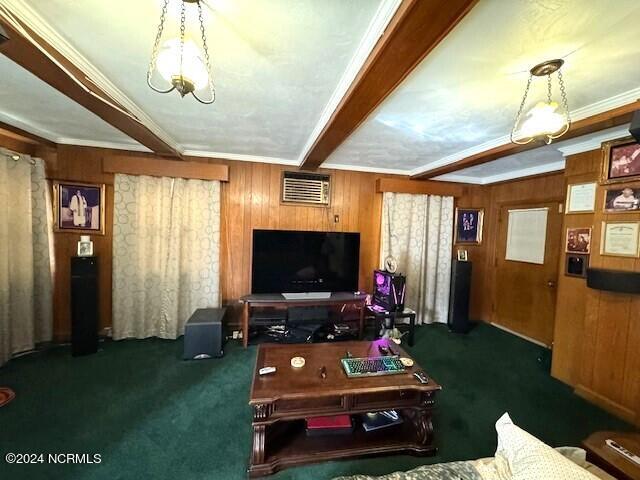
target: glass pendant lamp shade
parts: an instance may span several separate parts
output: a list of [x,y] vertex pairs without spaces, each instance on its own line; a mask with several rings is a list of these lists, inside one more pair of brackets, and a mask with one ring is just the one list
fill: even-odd
[[209,80],[209,76],[206,65],[199,50],[192,41],[185,41],[182,56],[182,67],[180,64],[180,39],[171,39],[164,43],[158,54],[157,63],[157,68],[162,77],[168,82],[171,83],[175,77],[179,77],[181,71],[185,80],[194,85],[195,90],[201,90],[207,87]]
[[[569,130],[571,122],[564,83],[560,69],[564,60],[552,60],[535,66],[531,69],[529,79],[525,91],[511,134],[511,142],[518,144],[526,144],[536,140],[541,140],[548,144],[565,134]],[[533,77],[547,76],[547,100],[539,102],[523,115]],[[557,72],[562,102],[562,105],[552,99],[552,80],[551,75]]]
[[[147,74],[147,82],[150,88],[159,93],[168,93],[175,90],[183,97],[190,94],[201,103],[209,104],[215,102],[215,93],[211,74],[210,61],[205,33],[202,11],[200,0],[180,0],[181,6],[180,37],[168,40],[161,44],[162,36],[169,0],[164,0],[160,21]],[[191,40],[185,39],[186,23],[185,3],[193,3],[197,4],[200,26],[200,30],[202,41],[202,50]],[[165,81],[164,87],[158,84],[159,77]]]

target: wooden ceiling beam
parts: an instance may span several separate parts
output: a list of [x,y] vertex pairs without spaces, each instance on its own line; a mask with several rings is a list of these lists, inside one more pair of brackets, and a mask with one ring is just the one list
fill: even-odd
[[[14,19],[20,28],[0,17],[0,24],[4,29],[9,40],[0,43],[0,52],[54,88],[95,114],[106,122],[159,155],[182,159],[181,153],[158,136],[123,106],[113,99],[97,85],[91,82],[84,73],[47,42],[19,20]],[[36,45],[27,36],[31,38]]]
[[[625,124],[630,122],[633,114],[636,110],[640,110],[640,99],[626,105],[595,115],[573,122],[568,132],[557,141],[562,141],[578,137]],[[482,164],[507,156],[537,148],[544,145],[544,143],[532,142],[525,145],[519,145],[512,143],[505,144],[491,149],[462,159],[453,163],[411,176],[412,180],[424,180]]]
[[446,36],[476,4],[478,0],[449,0],[445,2],[437,0],[403,0],[394,16],[335,111],[303,160],[301,169],[316,170],[329,156],[415,68]]

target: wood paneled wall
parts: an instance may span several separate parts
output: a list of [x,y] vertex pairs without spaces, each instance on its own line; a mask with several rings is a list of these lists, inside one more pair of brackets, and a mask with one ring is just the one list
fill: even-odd
[[[222,184],[221,255],[221,290],[223,303],[231,307],[230,324],[238,324],[239,307],[237,299],[250,292],[251,254],[252,230],[256,228],[361,232],[360,271],[360,289],[367,290],[370,286],[372,270],[378,266],[379,257],[380,217],[382,194],[376,192],[376,180],[386,175],[326,169],[332,176],[332,195],[330,208],[288,205],[280,203],[280,186],[282,171],[291,168],[279,165],[195,158],[189,158],[193,162],[226,164],[229,168],[229,181]],[[60,145],[55,156],[47,159],[48,177],[53,180],[65,180],[106,184],[106,220],[104,236],[92,235],[96,254],[99,258],[100,280],[100,324],[102,328],[111,326],[111,293],[113,198],[114,174],[103,172],[102,164],[105,159],[121,161],[150,158],[149,154],[138,154],[114,150]],[[54,243],[56,264],[54,302],[54,331],[57,339],[68,339],[70,333],[69,290],[69,258],[75,254],[79,234],[66,233],[54,233]]]
[[[250,291],[252,229],[280,229],[355,232],[361,233],[359,289],[369,291],[373,269],[378,267],[379,260],[380,219],[383,194],[376,193],[375,183],[381,175],[349,171],[328,171],[332,176],[331,208],[286,205],[280,202],[280,186],[282,171],[291,168],[277,165],[242,162],[226,162],[229,166],[230,181],[222,188],[222,287],[223,301],[229,304]],[[234,314],[239,315],[237,305]]]
[[467,249],[469,260],[473,262],[471,295],[470,314],[472,319],[490,322],[494,321],[494,305],[495,297],[499,292],[495,292],[495,256],[498,228],[498,219],[501,206],[523,203],[552,201],[563,198],[564,192],[564,178],[562,172],[553,174],[483,186],[470,186],[465,194],[457,202],[458,207],[484,208],[485,212],[482,245],[475,245],[454,246],[454,256],[456,248]]
[[[640,426],[640,297],[589,289],[584,279],[564,276],[561,272],[558,283],[559,299],[556,308],[556,322],[552,374],[557,378],[575,387],[577,393]],[[603,212],[605,187],[599,185],[597,189],[595,213],[565,215],[564,229],[571,227],[593,227],[590,261],[590,265],[597,268],[631,271],[640,271],[640,259],[606,256],[600,255],[601,231],[602,221],[640,220],[640,213],[607,214]],[[591,181],[597,181],[603,157],[600,149],[569,157],[567,161],[566,174],[566,185]],[[560,264],[564,268],[564,254]]]

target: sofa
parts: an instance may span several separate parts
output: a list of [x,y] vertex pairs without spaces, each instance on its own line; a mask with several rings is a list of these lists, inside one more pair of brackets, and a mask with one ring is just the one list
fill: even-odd
[[361,475],[338,477],[333,480],[556,480],[616,480],[596,466],[586,461],[585,451],[579,448],[569,447],[552,448],[520,428],[514,424],[506,412],[495,424],[498,437],[498,445],[495,456],[478,460],[462,461],[421,466],[406,472],[396,472],[376,477]]

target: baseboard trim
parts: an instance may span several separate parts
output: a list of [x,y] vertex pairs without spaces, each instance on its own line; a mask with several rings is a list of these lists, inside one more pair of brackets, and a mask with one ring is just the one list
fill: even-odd
[[636,412],[584,386],[584,385],[579,384],[575,386],[574,393],[584,399],[599,406],[605,410],[633,424],[637,424],[638,420]]
[[504,331],[535,344],[545,348],[550,349],[552,347],[538,340],[532,338],[510,329],[494,322],[490,322],[491,325]]

